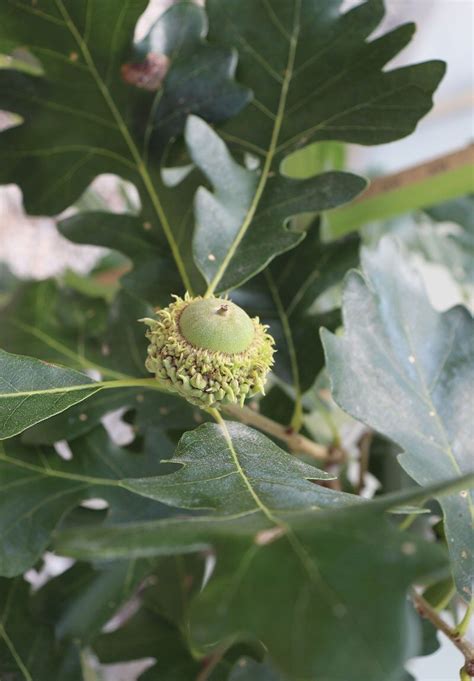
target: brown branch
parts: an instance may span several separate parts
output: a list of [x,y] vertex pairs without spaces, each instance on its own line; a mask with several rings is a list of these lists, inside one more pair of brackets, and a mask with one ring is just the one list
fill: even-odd
[[454,152],[406,169],[397,173],[376,178],[371,183],[367,190],[362,193],[351,205],[363,202],[376,196],[402,188],[427,179],[430,177],[456,169],[474,163],[474,143]]
[[474,667],[474,646],[459,634],[455,629],[448,625],[424,598],[412,588],[411,595],[412,599],[418,612],[432,623],[438,630],[443,632],[461,652],[465,658],[466,664],[465,666],[466,670],[472,670]]
[[360,453],[359,472],[359,477],[357,487],[357,494],[361,495],[362,492],[365,486],[365,476],[368,470],[369,465],[370,453],[373,437],[373,431],[368,431],[363,434],[358,443]]
[[330,457],[330,453],[327,447],[315,443],[308,438],[272,420],[248,407],[240,407],[232,405],[228,405],[223,409],[227,414],[245,424],[253,426],[269,434],[286,443],[291,451],[306,454],[320,461],[327,461]]

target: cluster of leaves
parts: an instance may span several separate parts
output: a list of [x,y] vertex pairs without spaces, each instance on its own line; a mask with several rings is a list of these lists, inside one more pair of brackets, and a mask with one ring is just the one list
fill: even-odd
[[[26,284],[7,291],[0,320],[0,677],[13,680],[90,679],[97,665],[153,658],[140,680],[281,681],[401,681],[409,678],[403,667],[409,656],[433,651],[433,636],[406,599],[409,586],[446,580],[466,602],[470,598],[471,528],[468,391],[474,365],[469,339],[473,321],[461,306],[441,315],[432,308],[416,271],[393,241],[385,239],[375,251],[363,249],[361,273],[352,271],[344,281],[343,337],[331,334],[342,324],[336,292],[348,270],[359,265],[359,239],[355,236],[328,244],[320,241],[319,214],[351,200],[365,188],[366,180],[335,167],[304,178],[288,175],[292,153],[318,141],[323,156],[326,140],[376,145],[408,135],[427,111],[445,66],[436,61],[390,70],[384,66],[410,41],[414,28],[410,23],[369,41],[384,15],[381,0],[368,0],[343,15],[337,0],[208,0],[205,10],[190,2],[177,2],[137,44],[132,34],[148,0],[46,0],[31,3],[5,0],[0,11],[0,51],[27,49],[28,65],[18,59],[0,73],[0,107],[21,117],[20,122],[0,135],[0,183],[17,182],[29,213],[55,215],[74,204],[98,175],[111,172],[136,185],[140,199],[139,212],[78,211],[58,224],[62,234],[75,243],[101,245],[126,257],[126,272],[104,268],[88,277]],[[364,503],[348,482],[335,487],[333,474],[289,452],[264,434],[235,420],[220,426],[178,397],[161,392],[145,371],[146,341],[138,320],[186,290],[197,294],[225,292],[271,326],[278,350],[272,389],[258,407],[266,416],[299,430],[314,409],[315,382],[326,362],[337,404],[403,450],[397,460],[418,486]],[[434,542],[401,532],[389,511],[413,512],[433,496],[441,502],[445,536]],[[40,571],[47,549],[76,560],[70,568],[34,592],[30,586],[32,567]],[[118,446],[104,424],[104,415],[118,409],[132,429],[130,444]]]

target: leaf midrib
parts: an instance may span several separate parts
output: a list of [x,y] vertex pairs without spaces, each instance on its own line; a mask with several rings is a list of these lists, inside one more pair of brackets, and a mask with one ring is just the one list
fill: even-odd
[[[273,525],[282,530],[282,537],[286,538],[291,548],[299,560],[311,583],[316,585],[333,607],[341,606],[346,607],[337,594],[323,577],[314,560],[308,553],[304,545],[288,523],[278,518],[266,505],[260,498],[246,474],[240,462],[238,454],[233,444],[232,438],[225,422],[218,414],[214,414],[222,431],[237,470],[249,492],[256,503],[256,511],[260,510]],[[370,657],[371,649],[370,643],[362,636],[358,627],[354,627],[346,617],[343,621],[352,636],[356,632],[361,644],[365,647],[373,665],[377,668],[377,671],[385,672],[378,660]],[[248,569],[255,553],[252,554],[245,569]]]
[[245,218],[239,229],[235,238],[206,291],[206,297],[213,295],[245,235],[254,217],[265,188],[276,152],[286,106],[288,93],[293,73],[300,26],[301,8],[301,0],[295,0],[295,7],[292,33],[289,42],[289,46],[287,64],[281,88],[280,97],[269,146],[266,156],[257,188]]
[[[68,386],[40,389],[35,389],[24,391],[17,391],[6,393],[0,393],[0,399],[11,399],[28,396],[65,393],[78,391],[91,390],[95,392],[106,389],[128,388],[139,387],[152,388],[163,391],[163,386],[159,387],[158,381],[154,378],[144,379],[119,380],[113,381],[91,381],[90,383],[73,385]],[[0,381],[2,380],[0,375]]]
[[181,255],[166,214],[154,186],[146,166],[118,108],[107,86],[97,69],[88,47],[72,19],[64,4],[63,0],[55,0],[56,5],[66,25],[77,44],[81,52],[93,78],[111,113],[127,146],[157,215],[164,233],[166,237],[185,288],[192,294],[192,287]]

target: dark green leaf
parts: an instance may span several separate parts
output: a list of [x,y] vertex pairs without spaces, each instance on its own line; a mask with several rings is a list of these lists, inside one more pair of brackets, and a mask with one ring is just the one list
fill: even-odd
[[[322,332],[335,398],[339,405],[355,417],[391,439],[404,449],[398,460],[412,478],[422,485],[432,484],[472,470],[472,419],[469,396],[473,379],[474,360],[471,340],[474,323],[468,312],[459,306],[441,315],[431,307],[419,276],[405,261],[404,254],[387,238],[381,242],[377,250],[364,252],[363,263],[366,279],[354,272],[347,279],[343,304],[345,335],[341,338]],[[466,489],[441,499],[448,541],[456,583],[460,594],[467,600],[471,594],[472,536],[471,520],[472,502],[471,492]]]
[[[254,430],[238,423],[230,423],[228,427],[232,440],[232,448],[219,425],[205,424],[183,436],[174,457],[169,462],[183,465],[177,472],[157,478],[127,481],[127,488],[137,490],[140,494],[178,507],[198,509],[213,509],[228,515],[247,512],[255,507],[256,494],[266,506],[276,511],[329,506],[350,502],[350,496],[334,494],[331,490],[312,484],[308,480],[325,480],[334,477],[325,472],[305,464],[283,451],[266,437]],[[250,488],[246,478],[251,479],[254,492]]]
[[118,390],[100,391],[87,399],[59,414],[41,422],[25,431],[21,437],[23,443],[30,444],[41,444],[52,445],[57,442],[65,439],[71,441],[86,434],[97,426],[105,415],[117,409],[141,407],[142,401],[148,393],[132,388]]
[[93,640],[122,604],[133,594],[137,587],[154,568],[156,561],[144,560],[140,561],[122,561],[102,566],[94,569],[90,566],[78,563],[58,577],[50,580],[38,593],[35,599],[35,610],[55,627],[56,635],[60,640],[69,639],[86,643]]
[[237,52],[228,48],[210,45],[205,39],[208,30],[206,14],[203,9],[190,2],[178,2],[159,18],[143,41],[137,47],[137,52],[146,58],[142,69],[136,64],[137,75],[147,76],[147,65],[153,66],[153,58],[159,55],[165,55],[172,61],[164,82],[163,90],[159,87],[151,108],[147,115],[147,133],[152,150],[161,155],[168,141],[182,132],[187,116],[192,112],[210,122],[216,123],[226,120],[239,112],[251,98],[251,92],[234,81],[233,77],[237,64]]
[[228,681],[257,681],[284,681],[283,677],[274,668],[270,663],[261,663],[251,659],[251,658],[242,657],[237,662],[229,677]]
[[80,373],[38,360],[8,353],[0,349],[0,439],[10,438],[29,427],[65,410],[69,407],[82,401],[95,394],[103,385]]
[[20,578],[14,580],[0,579],[0,678],[5,681],[50,681],[57,679],[63,681],[83,681],[78,651],[73,643],[59,644],[55,640],[53,627],[35,613],[29,598],[30,585]]
[[239,165],[230,155],[225,144],[203,121],[196,117],[189,117],[186,129],[186,141],[193,161],[203,172],[214,189],[213,193],[202,187],[198,190],[195,200],[196,224],[193,245],[195,261],[209,285],[218,282],[218,290],[224,290],[235,287],[263,268],[274,256],[293,247],[303,238],[305,234],[289,230],[287,224],[290,217],[305,212],[321,212],[354,198],[366,186],[363,179],[347,173],[327,173],[305,180],[296,180],[279,174],[268,179],[260,201],[259,190],[260,170],[249,170]]
[[[382,0],[370,0],[343,15],[338,14],[340,2],[305,0],[281,0],[271,3],[265,0],[231,0],[225,3],[212,0],[207,5],[210,19],[211,37],[218,43],[235,46],[240,53],[239,78],[255,92],[251,105],[224,127],[222,136],[242,152],[250,152],[260,163],[258,182],[243,216],[235,216],[233,229],[224,231],[227,249],[222,261],[211,248],[202,254],[201,271],[206,257],[216,254],[216,259],[206,263],[206,270],[213,270],[209,285],[210,291],[230,289],[250,277],[250,256],[256,243],[262,249],[262,241],[254,241],[259,211],[267,211],[277,200],[275,193],[290,203],[316,180],[292,181],[280,174],[281,162],[287,154],[316,140],[338,140],[368,144],[387,142],[404,136],[413,131],[418,121],[432,106],[431,96],[445,70],[442,62],[431,62],[389,71],[382,69],[411,39],[415,27],[409,23],[369,43],[367,39],[383,18]],[[333,195],[332,207],[353,197],[362,187],[349,189],[346,178],[336,173],[318,179],[323,188],[326,181],[330,182]]]
[[[50,542],[50,535],[65,513],[85,500],[93,498],[105,499],[110,507],[107,521],[117,523],[172,514],[171,510],[155,502],[145,500],[139,491],[140,481],[134,485],[133,478],[161,473],[159,460],[169,458],[173,449],[163,435],[155,443],[154,451],[146,455],[120,449],[112,443],[102,429],[98,428],[85,436],[74,441],[71,446],[73,459],[65,462],[53,449],[42,447],[28,448],[13,440],[6,442],[0,452],[0,532],[2,539],[0,550],[0,574],[8,576],[19,574],[35,563]],[[124,480],[129,479],[130,486]]]
[[312,227],[301,245],[279,258],[265,271],[264,276],[257,279],[236,293],[236,298],[252,314],[256,314],[270,326],[270,331],[276,340],[275,372],[283,380],[293,386],[296,394],[304,393],[311,387],[324,364],[323,350],[319,338],[319,327],[325,326],[335,330],[340,323],[340,312],[334,308],[322,313],[317,300],[332,287],[339,284],[347,271],[358,264],[359,239],[351,238],[325,245],[319,240],[319,227]]
[[[314,511],[272,512],[261,500],[251,479],[243,475],[255,495],[255,510],[232,516],[207,516],[184,521],[177,519],[137,524],[128,527],[79,529],[59,535],[58,548],[61,552],[84,558],[90,556],[109,558],[124,556],[149,556],[197,550],[213,545],[217,553],[217,569],[210,582],[195,600],[192,608],[191,629],[195,643],[208,652],[228,641],[260,639],[268,650],[271,658],[290,679],[343,678],[349,668],[352,681],[394,681],[400,677],[405,659],[418,653],[421,644],[416,620],[404,596],[410,582],[434,573],[444,565],[444,557],[438,548],[403,534],[389,522],[383,512],[388,508],[421,500],[431,493],[440,494],[440,488],[405,493],[382,501]],[[457,481],[457,489],[467,481]],[[383,551],[373,549],[382,546]]]
[[[235,54],[223,47],[211,48],[196,43],[197,63],[188,51],[185,64],[179,57],[175,73],[171,67],[162,96],[130,85],[120,76],[125,75],[122,68],[131,56],[133,32],[137,19],[147,6],[146,0],[138,0],[123,7],[112,0],[92,0],[88,3],[63,0],[46,0],[39,9],[8,1],[0,14],[0,38],[28,49],[41,62],[42,74],[34,76],[12,70],[0,70],[1,108],[21,114],[25,122],[2,133],[0,143],[3,160],[0,183],[15,182],[21,186],[27,212],[56,214],[74,202],[98,174],[114,173],[134,183],[139,192],[142,204],[141,222],[150,225],[156,249],[176,280],[178,271],[185,288],[191,289],[192,265],[184,263],[186,239],[180,233],[173,206],[169,207],[168,191],[161,180],[157,161],[148,163],[149,144],[157,105],[160,112],[160,147],[167,143],[167,136],[177,130],[173,117],[164,126],[168,108],[184,96],[188,103],[177,112],[181,127],[185,115],[195,108],[201,112],[203,101],[191,93],[196,84],[195,67],[213,71],[217,78],[212,89],[213,103],[207,100],[205,114],[222,118],[240,109],[248,99],[248,90],[232,83],[231,76],[235,63]],[[183,17],[183,5],[171,10],[164,23],[179,25]],[[184,9],[185,15],[203,12],[187,5]],[[219,98],[221,93],[226,101],[224,106]],[[171,226],[171,217],[175,223],[174,231]],[[50,142],[54,130],[54,144]]]
[[0,347],[10,352],[32,355],[49,362],[65,364],[78,370],[93,369],[104,377],[123,379],[133,376],[147,375],[144,366],[147,345],[142,325],[137,320],[151,313],[150,307],[121,290],[108,309],[105,303],[61,287],[51,280],[25,285],[19,289],[8,306],[0,311]]
[[413,131],[418,121],[432,106],[431,95],[445,71],[444,63],[435,61],[386,71],[384,66],[410,42],[415,28],[413,24],[406,24],[372,41],[366,42],[383,17],[383,3],[379,0],[369,0],[343,15],[339,15],[340,2],[331,0],[280,0],[270,3],[263,0],[230,0],[224,4],[217,0],[211,0],[208,4],[212,39],[219,43],[234,45],[240,51],[239,80],[255,92],[255,103],[223,128],[231,141],[254,153],[266,154],[269,148],[279,158],[295,148],[316,140],[334,139],[365,144],[385,143],[402,137]]

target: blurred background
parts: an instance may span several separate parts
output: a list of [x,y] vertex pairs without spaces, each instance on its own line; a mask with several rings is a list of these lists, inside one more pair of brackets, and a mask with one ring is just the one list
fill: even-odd
[[[436,58],[444,60],[449,64],[447,74],[436,94],[434,108],[409,138],[389,144],[373,147],[349,146],[346,151],[346,165],[351,171],[370,176],[395,172],[464,147],[473,141],[474,61],[474,3],[470,0],[386,0],[387,14],[377,33],[383,33],[404,22],[414,21],[418,28],[416,37],[408,48],[390,64],[394,66]],[[73,245],[58,234],[53,218],[29,217],[23,213],[21,192],[15,185],[0,187],[0,291],[9,279],[40,280],[69,273],[85,275],[104,257],[104,249]],[[418,248],[413,249],[434,306],[445,309],[461,301],[474,308],[473,245],[458,245],[456,250],[449,236],[457,233],[459,226],[438,218],[435,225],[427,215],[403,217],[389,224],[369,226],[365,231],[365,238],[368,242],[383,230],[394,229],[405,239],[418,241]],[[409,662],[409,671],[420,681],[452,681],[454,671],[462,665],[461,654],[441,636],[441,647],[434,655]],[[112,176],[102,176],[95,181],[93,188],[83,200],[90,208],[107,205],[109,209],[120,212],[137,204],[135,192]],[[171,2],[167,0],[151,0],[150,5],[137,26],[137,38],[142,38],[150,25]],[[120,681],[135,678],[137,667],[126,666],[109,670],[109,681]],[[0,111],[0,129],[9,125],[9,114]],[[470,214],[464,227],[473,230],[474,215]],[[343,5],[345,10],[358,3],[353,0],[346,0]],[[64,569],[53,561],[49,567],[52,571]]]

